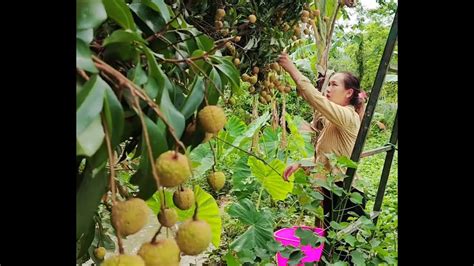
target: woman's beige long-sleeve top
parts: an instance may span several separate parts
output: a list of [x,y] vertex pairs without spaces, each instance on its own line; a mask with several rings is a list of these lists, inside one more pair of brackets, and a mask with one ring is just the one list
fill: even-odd
[[[342,106],[332,102],[328,99],[319,91],[314,87],[308,78],[304,77],[298,83],[298,90],[301,96],[313,107],[315,111],[313,119],[313,128],[319,120],[323,127],[319,133],[318,141],[315,146],[315,164],[321,163],[327,171],[331,169],[329,158],[325,155],[333,153],[337,156],[343,155],[350,158],[356,139],[360,127],[361,121],[359,116],[352,105]],[[359,183],[359,178],[356,174],[352,186],[361,191],[363,191],[362,187]],[[331,171],[335,174],[345,173],[345,169],[333,167]],[[323,179],[325,177],[324,173],[315,176]],[[342,181],[344,177],[339,177],[334,181]]]

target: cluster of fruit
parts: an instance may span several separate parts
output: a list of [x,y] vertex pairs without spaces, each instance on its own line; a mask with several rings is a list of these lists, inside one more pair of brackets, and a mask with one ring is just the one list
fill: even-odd
[[[160,186],[170,188],[177,187],[173,195],[173,202],[176,207],[182,210],[190,209],[196,203],[193,217],[179,225],[174,238],[155,240],[156,236],[149,242],[143,243],[136,255],[122,254],[116,255],[106,259],[101,265],[105,266],[114,266],[119,265],[138,266],[179,265],[181,253],[185,255],[196,255],[206,250],[211,242],[212,234],[210,225],[205,221],[197,218],[198,207],[195,200],[194,192],[190,189],[182,186],[192,174],[191,163],[187,156],[177,151],[171,150],[160,154],[155,164]],[[118,201],[113,204],[111,213],[112,223],[118,236],[123,237],[137,233],[146,225],[151,210],[150,210],[145,201],[139,198],[132,198],[125,201]],[[209,105],[199,111],[198,116],[200,124],[208,134],[217,134],[224,126],[227,120],[222,108],[214,105]],[[178,222],[178,215],[176,209],[167,207],[163,203],[157,217],[160,224],[165,227],[172,227]],[[225,175],[221,172],[212,172],[207,179],[211,187],[215,190],[221,190],[225,183]],[[102,246],[95,250],[95,256],[99,259],[103,259],[105,255],[105,250]]]

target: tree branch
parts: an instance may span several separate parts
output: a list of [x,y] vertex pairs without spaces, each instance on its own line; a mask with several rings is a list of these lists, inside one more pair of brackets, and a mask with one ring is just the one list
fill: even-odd
[[175,134],[175,130],[169,123],[161,111],[159,106],[145,93],[135,84],[112,67],[97,57],[93,55],[92,58],[95,63],[96,67],[100,70],[112,76],[116,79],[119,88],[127,88],[130,90],[135,92],[137,96],[143,100],[153,109],[160,119],[162,119],[171,135],[174,139],[177,145],[179,145],[185,152],[186,150],[183,144]]

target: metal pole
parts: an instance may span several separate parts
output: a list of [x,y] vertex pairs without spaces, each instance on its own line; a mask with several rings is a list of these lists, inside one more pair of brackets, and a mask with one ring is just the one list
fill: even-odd
[[[389,64],[391,56],[393,52],[397,37],[398,31],[398,9],[397,9],[384,50],[378,69],[374,83],[363,119],[358,134],[351,157],[351,161],[357,162],[359,161],[372,118],[380,92]],[[344,188],[349,193],[356,169],[352,168],[348,168],[346,172],[346,177],[344,180]]]
[[[381,210],[381,207],[387,182],[388,180],[389,174],[395,151],[395,149],[391,149],[391,150],[387,152],[381,176],[381,178],[377,192],[376,199],[374,205],[373,211],[375,212]],[[390,140],[390,144],[395,145],[397,141],[398,137],[398,110],[397,110]],[[377,224],[378,217],[375,217],[374,224]]]

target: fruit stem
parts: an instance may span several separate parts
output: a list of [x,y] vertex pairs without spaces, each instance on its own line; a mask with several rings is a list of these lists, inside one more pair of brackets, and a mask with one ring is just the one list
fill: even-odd
[[142,89],[135,84],[127,78],[121,73],[106,63],[96,56],[92,55],[92,58],[96,67],[100,70],[104,76],[111,76],[115,78],[117,85],[118,89],[125,88],[129,89],[133,95],[133,92],[137,95],[149,105],[155,112],[160,119],[164,122],[166,126],[168,131],[177,143],[185,150],[184,146],[177,137],[175,133],[175,129],[171,126],[159,107],[146,93],[142,92]]
[[256,210],[258,211],[261,200],[261,197],[263,192],[263,188],[264,188],[262,184],[259,194],[258,199],[256,205]]
[[196,221],[197,219],[198,204],[196,200],[195,202],[195,209],[193,215],[193,221]]
[[[212,142],[210,139],[209,144],[209,145],[213,154],[214,164],[213,162],[212,168],[213,172],[216,172],[216,168],[215,168],[217,164],[216,152],[211,142]],[[215,135],[211,138],[215,138],[216,137]],[[216,142],[217,144],[217,141]]]
[[163,226],[161,224],[159,228],[153,237],[150,243],[153,244],[157,243],[156,242],[156,238],[159,234]]
[[151,166],[152,172],[157,184],[157,189],[159,189],[160,184],[158,175],[157,175],[154,158],[152,152],[152,150],[149,137],[147,128],[139,102],[138,98],[133,90],[130,91],[133,96],[135,108],[134,108],[138,115],[140,119],[141,125],[142,123],[143,137],[144,137],[147,148],[148,155]]
[[114,205],[116,201],[116,188],[114,180],[115,180],[115,170],[113,160],[113,156],[110,138],[109,136],[108,127],[103,113],[101,113],[101,115],[105,137],[106,142],[109,161],[109,165],[110,175],[109,184],[111,189],[112,195],[112,201]]
[[163,186],[162,188],[163,202],[162,206],[160,207],[163,209],[165,209],[167,207],[166,200],[165,191]]

